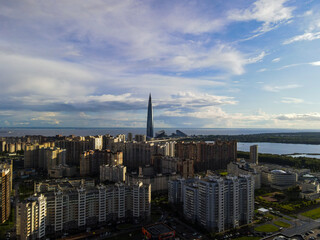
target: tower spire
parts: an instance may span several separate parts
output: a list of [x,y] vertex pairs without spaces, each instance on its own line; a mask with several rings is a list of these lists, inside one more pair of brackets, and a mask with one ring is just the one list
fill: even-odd
[[148,107],[147,120],[147,134],[146,134],[148,138],[153,138],[153,112],[152,103],[151,92],[149,95]]

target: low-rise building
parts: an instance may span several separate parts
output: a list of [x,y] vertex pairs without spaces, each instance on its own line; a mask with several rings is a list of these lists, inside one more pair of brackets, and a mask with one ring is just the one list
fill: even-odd
[[276,169],[272,170],[265,170],[261,172],[261,176],[262,182],[265,185],[270,186],[276,189],[283,190],[296,185],[297,183],[297,173],[286,171],[279,169]]
[[145,235],[146,239],[157,240],[171,240],[175,239],[175,231],[167,225],[163,223],[155,223],[157,224],[153,224],[146,226],[145,225],[142,229],[142,233]]
[[303,198],[310,200],[314,200],[319,198],[320,196],[320,185],[318,181],[316,180],[306,180],[304,181],[303,181],[299,184],[301,188],[300,197]]

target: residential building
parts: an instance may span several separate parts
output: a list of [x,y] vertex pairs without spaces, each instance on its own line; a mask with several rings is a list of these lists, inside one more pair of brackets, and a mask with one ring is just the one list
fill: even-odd
[[222,232],[231,228],[235,228],[244,224],[248,224],[253,221],[254,211],[254,181],[252,176],[248,175],[240,175],[239,177],[231,176],[222,177],[214,176],[209,176],[203,179],[196,179],[187,181],[179,179],[169,182],[168,200],[172,203],[177,203],[182,202],[184,215],[190,221],[201,225],[210,231]]
[[217,141],[213,143],[197,142],[186,143],[182,142],[176,143],[175,156],[181,159],[189,159],[194,161],[194,167],[196,171],[216,170],[225,169],[227,168],[227,164],[231,162],[236,160],[237,152],[237,141]]
[[146,142],[147,140],[147,139],[146,135],[136,134],[135,137],[135,141],[138,142]]
[[11,205],[10,200],[10,196],[12,189],[12,160],[9,164],[9,162],[4,162],[0,164],[0,169],[1,179],[0,183],[1,193],[0,197],[1,203],[0,201],[1,210],[0,215],[1,213],[1,223],[3,223],[8,220],[8,219],[10,215]]
[[145,184],[150,184],[152,192],[166,192],[168,189],[168,182],[169,180],[173,180],[177,178],[177,176],[175,173],[165,174],[154,174],[154,172],[150,170],[150,173],[145,174],[141,171],[141,167],[139,173],[136,172],[126,173],[126,183],[128,184],[132,184],[136,182],[142,182]]
[[87,182],[83,180],[79,181],[74,181],[62,180],[53,184],[47,183],[40,183],[35,186],[36,191],[44,194],[47,199],[47,229],[48,233],[62,232],[71,229],[83,229],[88,226],[92,226],[103,225],[109,222],[122,221],[139,221],[150,217],[151,211],[151,185],[139,182],[129,185],[122,183],[118,183],[110,185],[98,185],[94,186],[91,182]]
[[254,145],[250,146],[250,162],[253,163],[258,164],[258,145]]
[[106,164],[100,166],[100,180],[101,182],[105,181],[120,182],[125,182],[126,172],[126,166],[122,165],[112,165]]
[[31,168],[38,169],[49,172],[49,170],[61,164],[64,165],[66,162],[66,158],[67,152],[65,149],[61,149],[56,147],[51,147],[55,145],[53,143],[46,143],[41,145],[37,144],[31,145],[27,145],[24,154],[24,168]]
[[61,149],[66,149],[66,164],[70,166],[79,166],[80,164],[80,158],[81,154],[85,151],[91,150],[91,144],[89,140],[79,136],[80,137],[72,137],[61,140],[56,141],[56,146],[60,148]]
[[17,239],[25,240],[32,239],[40,239],[45,237],[46,233],[46,227],[47,207],[47,203],[46,198],[43,194],[37,195],[37,194],[27,199],[22,202],[17,203],[16,210],[16,231]]
[[109,150],[90,150],[82,153],[80,159],[80,175],[83,176],[93,176],[99,174],[101,165],[109,164],[110,165],[121,165],[123,162],[123,156],[122,152],[113,152]]
[[127,141],[129,142],[133,141],[133,134],[132,133],[128,133],[127,136]]
[[255,184],[255,189],[260,189],[261,187],[261,173],[257,170],[256,165],[256,164],[249,163],[244,160],[239,161],[241,162],[230,162],[227,166],[227,170],[228,174],[233,174],[231,175],[239,176],[240,174],[245,175],[249,175],[253,176]]

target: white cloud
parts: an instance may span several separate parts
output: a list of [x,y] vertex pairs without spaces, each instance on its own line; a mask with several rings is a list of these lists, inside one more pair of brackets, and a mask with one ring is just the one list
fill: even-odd
[[288,1],[286,0],[256,0],[258,1],[254,2],[252,7],[248,9],[242,10],[235,10],[231,11],[229,17],[232,19],[240,21],[256,20],[262,22],[278,22],[284,20],[290,19],[292,16],[292,11],[295,9],[292,7],[285,7],[284,4]]
[[178,94],[174,95],[171,96],[171,98],[164,100],[158,100],[155,104],[155,106],[160,105],[165,105],[169,104],[173,106],[175,105],[179,105],[179,109],[180,108],[186,107],[191,108],[206,107],[214,105],[227,105],[231,104],[232,105],[237,103],[237,101],[235,101],[233,97],[212,95],[205,93],[206,94],[201,93],[185,92],[179,92]]
[[[278,24],[285,22],[292,18],[292,12],[294,9],[294,7],[287,7],[283,5],[288,1],[286,0],[258,0],[254,2],[252,6],[247,9],[239,10],[233,10],[229,12],[229,18],[233,20],[240,21],[249,21],[254,20],[263,23],[263,25],[255,31],[261,33],[269,31],[277,27]],[[258,34],[252,37],[260,36]]]
[[308,113],[300,114],[294,113],[288,114],[284,114],[277,116],[277,119],[281,120],[294,121],[319,121],[320,119],[320,113],[316,112],[312,112],[314,113]]
[[[80,56],[85,57],[88,52],[88,43],[97,58],[109,59],[130,66],[130,70],[139,68],[160,69],[187,71],[206,68],[222,70],[233,74],[242,74],[244,70],[245,60],[240,52],[225,43],[215,43],[207,37],[203,38],[201,34],[210,34],[221,31],[228,22],[217,14],[206,13],[206,6],[176,3],[164,4],[159,8],[154,7],[151,2],[113,1],[106,3],[102,0],[82,1],[71,1],[64,2],[36,2],[29,1],[11,4],[4,4],[0,13],[15,23],[14,29],[4,26],[2,31],[4,36],[15,35],[19,39],[24,38],[37,44],[37,47],[29,46],[30,52],[45,55],[76,58],[78,60]],[[189,40],[185,38],[185,34],[195,35],[195,40]],[[74,41],[78,44],[69,44]],[[103,49],[109,49],[108,53]]]
[[266,55],[266,54],[263,50],[258,56],[251,58],[247,59],[247,63],[254,63],[262,61],[262,60]]
[[0,69],[2,76],[0,79],[1,86],[0,93],[9,97],[14,96],[39,95],[46,96],[46,98],[64,96],[72,97],[73,96],[86,94],[92,92],[93,89],[90,85],[95,82],[93,74],[85,70],[83,66],[66,62],[61,62],[26,56],[7,54],[0,51]]
[[295,104],[304,103],[304,100],[303,99],[288,97],[283,97],[281,102],[284,103],[291,104]]
[[275,63],[280,61],[282,59],[278,58],[275,58],[271,61]]
[[298,35],[289,39],[284,41],[283,44],[290,44],[294,42],[301,41],[310,41],[318,39],[320,39],[320,32],[307,32],[301,35]]
[[311,62],[310,64],[313,66],[320,66],[320,61],[315,61],[317,62]]
[[278,86],[272,85],[267,85],[262,88],[266,91],[275,92],[283,91],[281,90],[293,89],[301,87],[301,85],[295,84],[291,84],[287,85]]
[[60,122],[57,118],[59,114],[55,112],[37,112],[32,114],[35,116],[31,118],[30,121],[39,121],[47,123],[45,124],[55,125],[59,125],[60,123]]

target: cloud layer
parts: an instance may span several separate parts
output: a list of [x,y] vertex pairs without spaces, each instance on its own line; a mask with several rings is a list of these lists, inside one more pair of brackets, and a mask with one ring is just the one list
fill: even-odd
[[[301,53],[288,58],[284,53],[295,51],[293,42],[317,42],[320,29],[319,17],[305,5],[284,0],[228,1],[162,1],[98,0],[40,1],[36,0],[16,1],[0,1],[0,85],[0,126],[99,126],[103,127],[122,126],[145,126],[147,96],[151,91],[154,101],[155,119],[158,126],[227,127],[282,126],[283,122],[292,121],[283,117],[297,114],[292,107],[292,113],[287,112],[289,105],[297,105],[307,102],[293,94],[311,85],[297,77],[295,69],[300,66],[317,69],[320,60],[316,52],[300,60]],[[284,114],[278,115],[282,111],[260,110],[259,102],[268,109],[272,108],[266,100],[271,94],[278,97],[276,101],[286,106]],[[296,21],[302,25],[294,31],[285,31],[294,25]],[[290,79],[281,75],[283,71],[292,71]],[[291,97],[280,95],[289,92]]]

